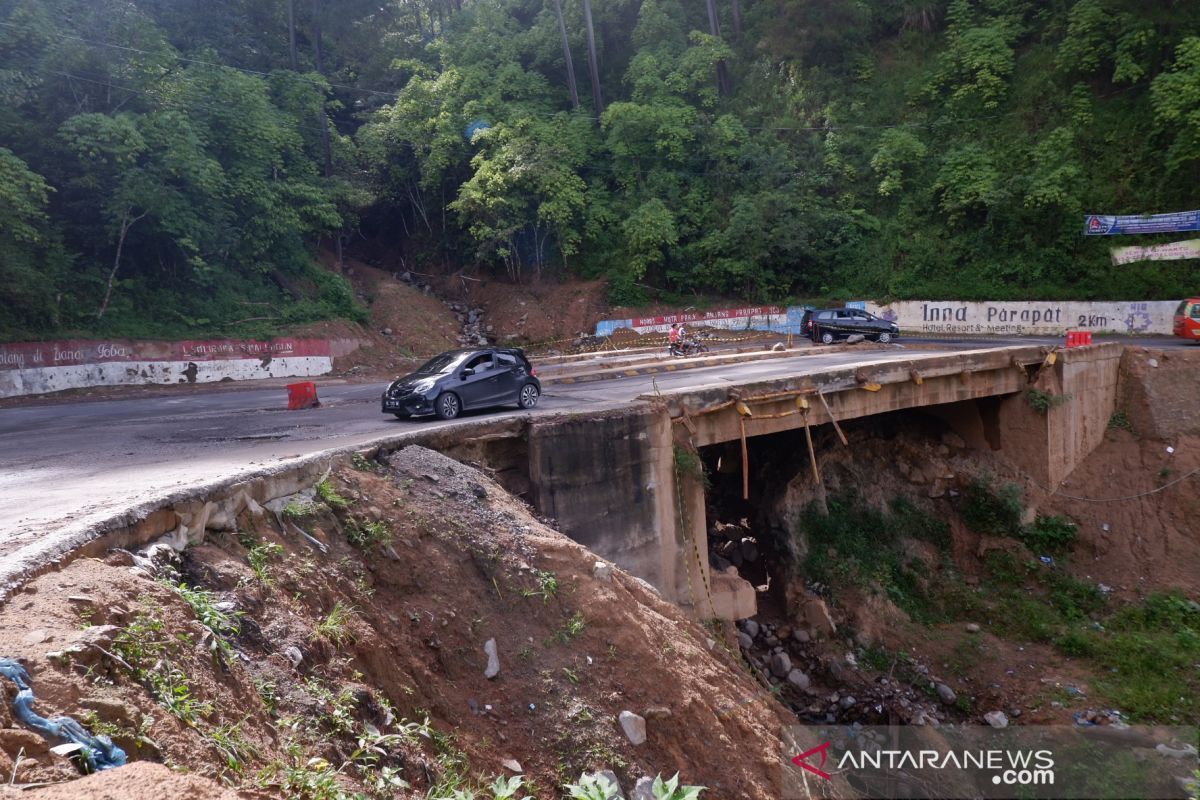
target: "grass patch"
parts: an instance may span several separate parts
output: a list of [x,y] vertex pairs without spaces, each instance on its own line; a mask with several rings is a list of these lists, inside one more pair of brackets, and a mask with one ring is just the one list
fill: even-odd
[[1027,391],[1027,399],[1031,406],[1038,412],[1045,415],[1050,409],[1057,407],[1067,402],[1071,399],[1072,395],[1069,393],[1061,395],[1056,395],[1033,388]]
[[347,508],[350,504],[350,500],[340,495],[333,487],[328,478],[316,483],[314,488],[319,499],[332,509],[342,509]]
[[1133,432],[1133,426],[1131,421],[1126,412],[1121,409],[1117,409],[1111,415],[1107,427],[1112,430],[1124,430],[1129,432]]
[[806,577],[836,587],[859,586],[880,590],[894,603],[915,618],[930,622],[944,614],[929,601],[934,599],[928,589],[932,579],[925,562],[905,557],[903,546],[904,539],[917,539],[931,543],[943,555],[948,553],[950,542],[949,528],[946,523],[921,511],[905,499],[892,500],[886,512],[867,506],[855,493],[828,500],[828,514],[822,514],[813,503],[807,508],[800,520],[800,529],[808,537],[809,549],[802,567]]
[[1091,650],[1089,659],[1103,667],[1102,677],[1094,683],[1093,690],[1107,698],[1133,721],[1145,721],[1197,723],[1200,719],[1200,643],[1200,605],[1176,593],[1152,595],[1140,603],[1120,609],[1105,621],[1102,630],[1089,631]]
[[182,721],[197,728],[203,719],[212,715],[215,709],[210,702],[199,699],[192,692],[188,676],[174,661],[181,648],[192,648],[195,644],[185,632],[170,636],[163,621],[153,614],[144,612],[135,617],[114,639],[113,652],[128,664],[136,681],[145,686],[160,704]]
[[338,648],[354,641],[356,637],[350,626],[350,622],[357,613],[353,607],[338,601],[328,615],[318,623],[314,630],[315,635],[326,638]]
[[256,579],[260,584],[268,585],[273,582],[269,565],[283,556],[285,550],[280,544],[269,542],[262,542],[249,548],[247,555],[247,559]]
[[300,499],[292,499],[282,510],[282,514],[284,518],[293,520],[306,518],[315,514],[318,509],[318,505],[311,501]]
[[572,617],[565,622],[563,626],[555,631],[552,638],[559,643],[565,645],[569,643],[583,633],[586,627],[586,621],[581,612],[576,612]]
[[350,521],[346,526],[345,530],[347,541],[353,546],[366,552],[377,546],[386,546],[392,542],[392,532],[384,522],[360,522]]
[[1032,552],[1039,554],[1058,554],[1069,552],[1073,547],[1077,537],[1077,525],[1062,516],[1038,516],[1033,524],[1021,528],[1017,536]]
[[964,522],[973,530],[978,533],[1001,536],[1010,536],[1018,534],[1022,527],[1022,492],[1016,484],[1005,484],[997,489],[992,486],[991,478],[985,476],[972,481],[965,491],[961,512]]

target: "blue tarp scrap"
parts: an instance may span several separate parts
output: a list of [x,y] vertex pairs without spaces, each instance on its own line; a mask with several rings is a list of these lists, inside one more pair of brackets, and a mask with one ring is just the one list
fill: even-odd
[[77,743],[83,746],[82,754],[89,772],[99,771],[127,764],[126,753],[106,736],[92,736],[75,720],[64,715],[46,719],[32,710],[34,699],[30,676],[24,667],[12,659],[0,658],[0,674],[12,680],[18,688],[18,693],[13,702],[13,713],[19,720],[35,730],[45,738],[60,743]]

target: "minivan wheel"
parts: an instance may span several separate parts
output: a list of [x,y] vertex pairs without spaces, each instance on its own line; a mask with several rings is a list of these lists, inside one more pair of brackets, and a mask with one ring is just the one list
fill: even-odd
[[889,332],[881,332],[877,338],[877,342],[885,344],[890,343],[892,339],[892,334]]
[[540,396],[540,392],[537,386],[532,383],[527,383],[520,390],[518,401],[518,405],[523,409],[533,409],[537,404]]
[[438,417],[445,420],[457,418],[461,410],[461,404],[457,395],[451,392],[446,392],[439,396],[435,404],[435,411]]
[[834,335],[829,332],[825,332],[821,334],[820,339],[822,343],[828,345],[833,343],[835,339]]

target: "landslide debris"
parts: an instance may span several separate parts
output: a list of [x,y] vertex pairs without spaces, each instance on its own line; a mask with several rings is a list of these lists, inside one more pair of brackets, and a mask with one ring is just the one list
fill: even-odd
[[81,558],[34,580],[0,609],[0,653],[20,660],[32,675],[40,714],[70,714],[95,733],[107,734],[130,754],[131,765],[81,779],[68,760],[50,754],[44,741],[12,721],[7,701],[0,708],[0,775],[13,775],[16,784],[58,783],[53,787],[19,793],[23,798],[262,797],[436,797],[519,773],[533,797],[561,797],[561,785],[591,771],[610,769],[628,792],[640,778],[682,771],[683,783],[706,786],[711,798],[773,798],[784,727],[796,721],[748,675],[715,635],[690,620],[641,581],[608,565],[537,517],[482,472],[422,448],[408,447],[379,462],[359,457],[308,492],[239,518],[236,532],[216,534],[178,554],[161,544],[137,554],[111,550],[104,558]]

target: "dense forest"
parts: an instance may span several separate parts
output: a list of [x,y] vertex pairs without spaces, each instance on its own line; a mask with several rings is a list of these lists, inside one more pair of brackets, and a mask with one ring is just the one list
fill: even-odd
[[521,281],[607,276],[614,302],[636,302],[656,293],[716,293],[777,302],[797,297],[956,298],[1169,298],[1200,290],[1197,261],[1110,265],[1110,240],[1082,237],[1083,214],[1177,212],[1200,206],[1200,7],[1190,0],[295,0],[0,0],[0,337],[74,333],[141,335],[246,334],[328,316],[362,315],[344,279],[315,265],[317,248],[386,248],[399,263],[424,272],[480,269]]

